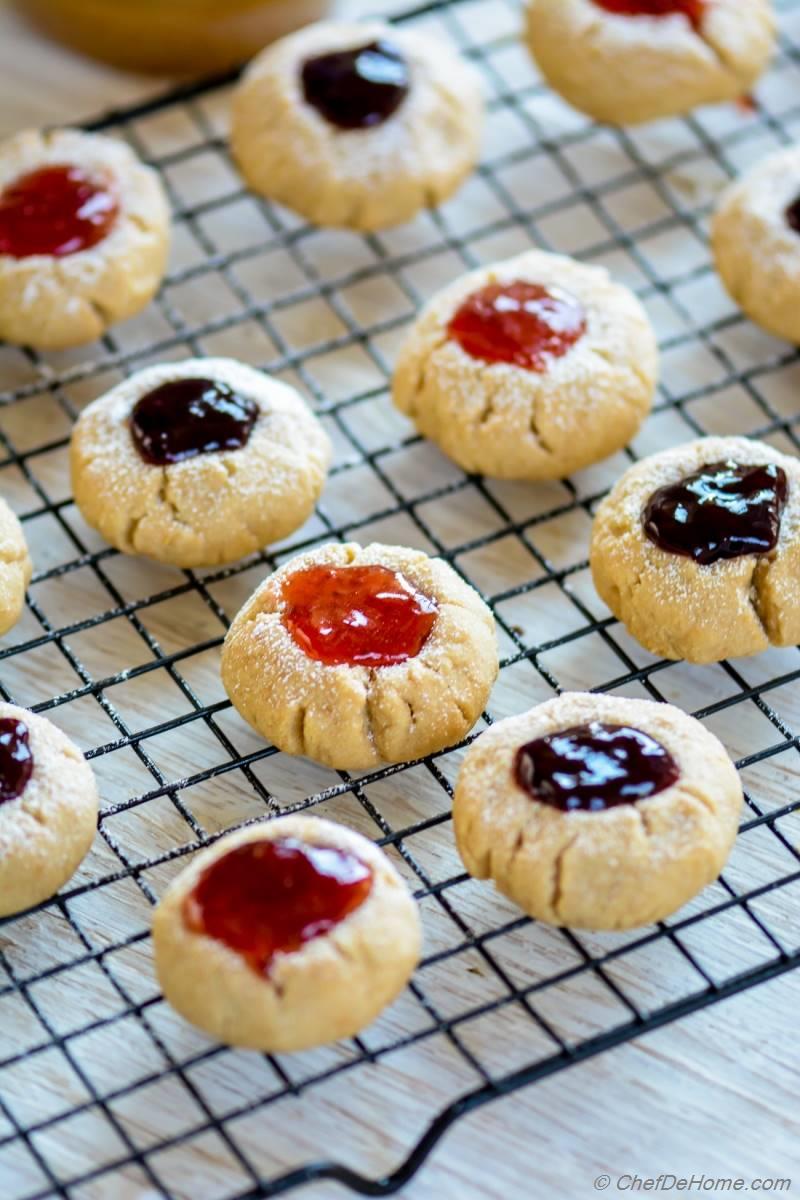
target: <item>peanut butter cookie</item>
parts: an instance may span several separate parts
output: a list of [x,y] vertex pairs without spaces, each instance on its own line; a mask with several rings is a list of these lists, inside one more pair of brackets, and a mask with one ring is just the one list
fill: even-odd
[[362,24],[323,22],[305,28],[268,46],[249,66],[234,98],[231,145],[249,188],[287,206],[317,225],[374,230],[408,221],[422,208],[442,202],[460,186],[478,158],[483,112],[482,92],[476,72],[446,45],[425,34],[372,22]]
[[777,451],[765,443],[743,438],[705,438],[656,454],[629,468],[599,507],[593,526],[590,557],[594,583],[601,598],[647,650],[662,657],[702,663],[755,654],[771,645],[793,645],[800,641],[800,599],[796,583],[800,574],[800,461]]
[[421,935],[417,907],[397,872],[383,852],[364,837],[337,824],[311,817],[286,816],[231,834],[197,855],[169,888],[155,912],[153,931],[157,974],[167,1000],[188,1020],[225,1043],[274,1052],[299,1050],[357,1034],[404,988],[419,958]]
[[418,758],[456,743],[471,729],[484,708],[499,668],[493,616],[478,595],[445,562],[409,548],[380,545],[331,544],[290,560],[263,583],[235,617],[222,648],[222,679],[231,701],[246,721],[280,749],[340,769],[356,770]]
[[169,211],[166,197],[156,172],[142,164],[124,141],[65,128],[53,131],[28,130],[0,143],[0,339],[41,349],[63,349],[98,339],[113,324],[135,315],[152,300],[166,268],[169,239]]
[[71,439],[71,470],[75,501],[87,522],[120,550],[184,567],[208,566],[234,561],[290,534],[309,518],[324,485],[331,449],[328,437],[295,389],[235,360],[206,358],[146,367],[89,405],[77,421]]
[[564,477],[618,451],[632,437],[651,408],[659,363],[656,339],[645,312],[632,292],[612,280],[603,268],[588,266],[566,257],[533,250],[512,259],[466,274],[435,295],[419,315],[401,348],[394,372],[393,401],[417,427],[465,470],[499,478],[542,480]]
[[22,911],[49,898],[73,875],[90,848],[97,828],[98,798],[93,772],[81,753],[60,729],[44,718],[7,703],[0,703],[0,917]]
[[769,155],[724,192],[713,219],[711,237],[717,269],[728,292],[752,320],[775,336],[800,345],[800,147],[794,146]]
[[492,879],[499,890],[531,916],[550,924],[601,930],[621,930],[652,923],[673,913],[719,875],[734,843],[743,796],[737,773],[721,744],[699,722],[670,705],[613,696],[571,693],[544,703],[523,714],[499,722],[477,739],[465,756],[456,785],[453,818],[458,849],[471,876]]
[[30,580],[32,567],[25,538],[20,522],[7,503],[0,497],[0,635],[6,633],[19,619],[24,604],[25,590]]
[[775,21],[771,0],[529,0],[527,34],[530,49],[546,81],[573,106],[597,120],[623,126],[686,113],[698,106],[745,97],[768,65],[775,43]]

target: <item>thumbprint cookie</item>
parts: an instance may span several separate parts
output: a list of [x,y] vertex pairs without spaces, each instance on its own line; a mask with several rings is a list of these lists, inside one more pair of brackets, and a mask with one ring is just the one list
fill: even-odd
[[569,258],[533,250],[512,259],[468,273],[436,294],[418,316],[400,350],[393,378],[393,402],[429,438],[466,471],[500,478],[544,480],[564,477],[620,450],[635,433],[651,408],[659,368],[655,334],[637,298],[627,288],[613,281],[605,269],[586,265]]
[[753,321],[776,336],[800,345],[800,146],[794,146],[769,155],[723,193],[712,222],[711,238],[717,269],[727,291]]
[[463,760],[455,791],[453,815],[458,850],[471,876],[489,879],[529,915],[548,924],[600,930],[622,930],[651,923],[669,916],[720,874],[736,836],[743,795],[737,772],[720,742],[696,720],[670,705],[605,695],[568,693],[494,725],[474,742]]
[[419,958],[421,937],[418,909],[401,878],[384,853],[368,839],[333,822],[312,817],[286,816],[229,835],[196,856],[169,888],[155,911],[153,934],[157,974],[166,999],[189,1021],[225,1043],[272,1052],[301,1050],[356,1034],[373,1020],[404,988]]
[[482,713],[499,668],[493,616],[479,596],[447,563],[410,548],[381,545],[331,544],[292,559],[267,578],[235,617],[222,648],[222,680],[232,703],[246,721],[281,750],[339,769],[355,770],[418,758],[448,747],[466,735]]
[[734,100],[747,95],[767,66],[775,44],[775,21],[771,0],[531,0],[528,10],[527,33],[529,48],[547,82],[572,106],[599,121],[624,126],[687,113],[701,105]]
[[105,136],[67,129],[50,131],[28,130],[0,143],[0,339],[41,349],[65,349],[97,339],[113,324],[135,315],[149,303],[159,286],[166,267],[169,239],[169,208],[158,174],[142,163],[125,143]]
[[407,222],[422,208],[440,203],[460,186],[478,158],[483,112],[482,92],[476,72],[447,46],[429,35],[372,22],[360,24],[324,22],[309,26],[268,46],[250,65],[234,97],[231,140],[233,153],[250,189],[284,205],[318,225],[374,230]]
[[800,573],[800,460],[781,453],[762,442],[736,437],[699,439],[644,459],[626,472],[599,507],[593,525],[590,560],[595,587],[602,599],[646,650],[661,657],[703,663],[756,654],[770,646],[795,645],[800,639],[800,598],[796,584]]
[[73,875],[90,848],[96,830],[98,798],[93,772],[77,747],[51,721],[8,703],[0,703],[0,917],[15,913],[47,900]]
[[6,633],[19,619],[24,603],[25,590],[30,580],[32,568],[26,541],[20,522],[4,499],[0,498],[0,635]]
[[89,405],[77,420],[71,439],[71,471],[75,501],[86,521],[119,550],[184,567],[209,566],[234,561],[290,534],[310,516],[324,484],[331,451],[328,437],[299,394],[291,387],[235,360],[206,358],[153,366],[138,372]]

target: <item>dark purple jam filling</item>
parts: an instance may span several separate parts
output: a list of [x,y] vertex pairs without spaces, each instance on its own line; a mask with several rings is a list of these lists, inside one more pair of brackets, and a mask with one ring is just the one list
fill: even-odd
[[517,784],[534,798],[565,812],[598,812],[624,804],[631,804],[657,794],[674,784],[679,779],[680,772],[675,760],[661,744],[644,732],[628,726],[595,722],[550,734],[523,745],[517,752],[514,770]]
[[239,449],[246,445],[258,415],[258,407],[251,399],[239,395],[225,383],[201,378],[185,378],[166,383],[144,395],[134,407],[130,420],[130,429],[138,451],[143,460],[152,465],[165,466],[208,453]]
[[377,41],[360,47],[311,58],[303,64],[301,76],[305,100],[311,105],[330,123],[342,129],[366,129],[382,124],[392,116],[409,92],[409,74],[406,60],[398,50],[386,41]]
[[788,488],[785,472],[775,464],[761,465],[738,464],[729,461],[710,464],[675,484],[662,487],[652,494],[642,515],[645,535],[662,550],[687,557],[704,566],[741,556],[770,554],[775,548],[779,537],[781,516],[787,499]]
[[29,730],[24,722],[14,717],[0,718],[0,804],[18,798],[23,793],[32,773],[33,767],[33,758],[29,743]]
[[790,228],[795,232],[800,233],[800,196],[793,203],[789,205],[785,212],[785,218]]

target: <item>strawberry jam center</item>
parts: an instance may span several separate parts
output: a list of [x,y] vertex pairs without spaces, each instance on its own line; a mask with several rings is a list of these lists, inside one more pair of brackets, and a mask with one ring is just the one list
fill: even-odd
[[267,975],[277,955],[294,953],[310,941],[328,933],[365,901],[372,887],[372,870],[354,854],[334,848],[311,845],[294,838],[287,838],[247,842],[219,858],[206,869],[184,903],[183,916],[187,928],[221,942],[242,956],[254,971]]
[[674,759],[661,744],[644,732],[632,727],[595,721],[546,735],[520,747],[515,760],[515,776],[517,783],[535,799],[563,811],[597,812],[645,799],[666,789],[678,780],[680,772]]
[[29,730],[24,722],[14,717],[0,718],[0,804],[17,798],[23,793],[32,773],[33,767],[33,758],[29,743]]
[[540,373],[545,372],[551,360],[565,356],[586,331],[586,314],[579,301],[562,290],[522,281],[489,284],[468,296],[455,313],[448,326],[448,334],[471,357],[493,363],[502,362]]
[[699,29],[703,19],[706,0],[594,0],[595,4],[612,13],[629,16],[643,16],[660,17],[680,13],[684,14],[695,29]]
[[93,178],[80,167],[72,165],[52,165],[29,172],[6,186],[0,194],[0,253],[19,259],[37,255],[64,257],[92,248],[108,235],[118,216],[119,208],[118,201],[111,183]]
[[130,419],[131,434],[141,458],[149,464],[163,466],[184,461],[202,454],[239,449],[246,445],[258,416],[258,407],[252,399],[241,395],[222,381],[191,377],[167,382],[142,396],[133,409]]
[[431,632],[438,610],[436,602],[418,590],[403,574],[379,565],[337,567],[318,565],[289,573],[282,585],[283,622],[296,644],[311,658],[328,665],[348,664],[375,667],[390,666],[415,657],[421,650]]

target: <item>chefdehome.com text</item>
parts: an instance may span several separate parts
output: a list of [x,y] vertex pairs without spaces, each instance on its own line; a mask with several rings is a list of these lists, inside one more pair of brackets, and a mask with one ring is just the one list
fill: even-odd
[[604,1173],[594,1180],[594,1191],[604,1192],[612,1188],[619,1192],[636,1194],[654,1192],[658,1193],[717,1194],[744,1193],[787,1194],[791,1192],[792,1180],[788,1178],[767,1177],[748,1180],[741,1177],[717,1177],[704,1174],[682,1175],[663,1173],[656,1177],[648,1177],[628,1173],[613,1177]]

